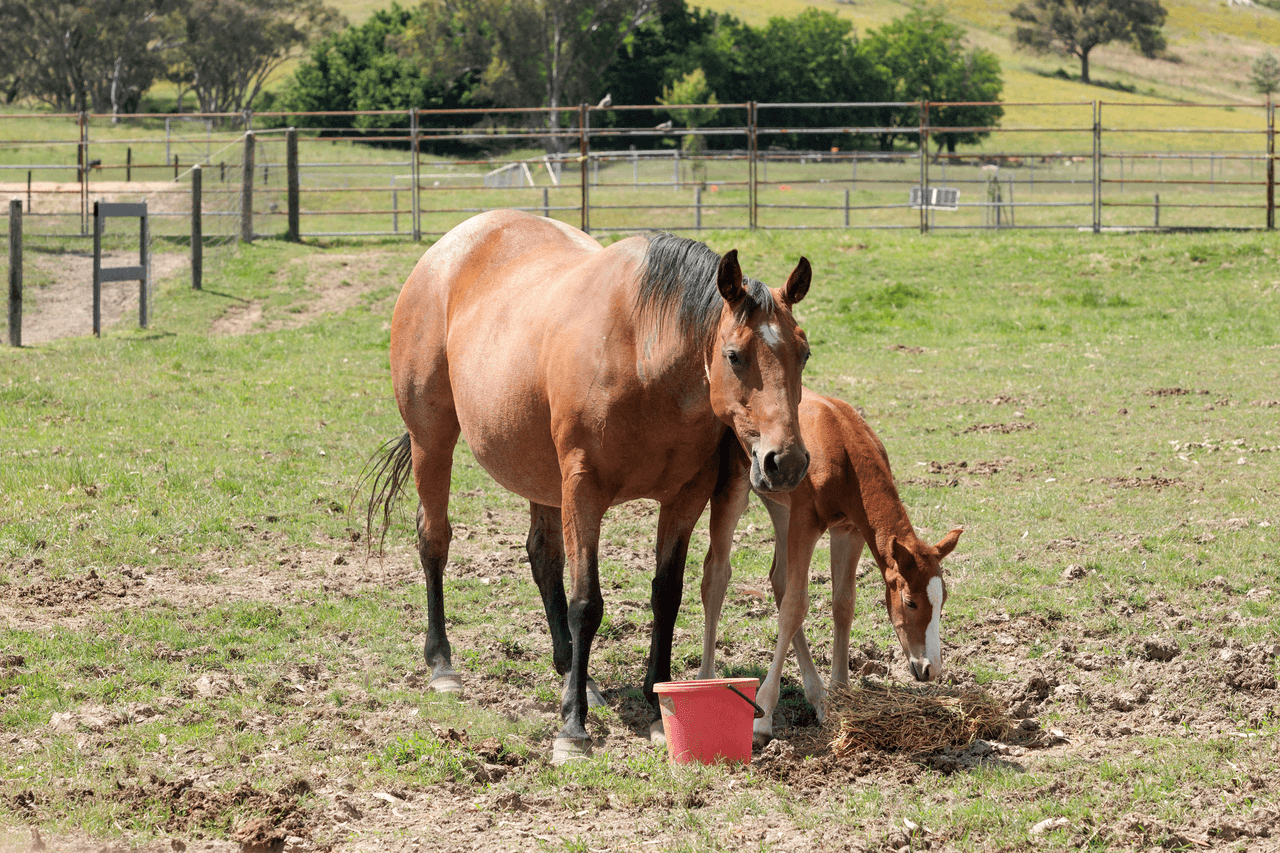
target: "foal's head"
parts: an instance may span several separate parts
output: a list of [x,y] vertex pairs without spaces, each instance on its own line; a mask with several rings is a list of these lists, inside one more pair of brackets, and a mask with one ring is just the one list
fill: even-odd
[[808,472],[809,456],[800,434],[797,409],[802,394],[801,373],[810,354],[807,340],[792,314],[792,307],[803,299],[810,286],[811,267],[803,256],[782,288],[772,289],[743,277],[734,249],[721,258],[717,273],[717,286],[723,301],[719,323],[707,359],[706,371],[710,387],[712,406],[717,416],[734,430],[751,461],[750,484],[759,492],[786,492],[795,488]]
[[885,556],[883,572],[886,589],[886,604],[890,620],[908,660],[911,673],[917,681],[930,681],[941,676],[940,616],[947,594],[945,581],[941,575],[940,563],[954,548],[962,532],[962,528],[954,528],[933,547],[913,535],[910,542],[903,542],[894,537]]

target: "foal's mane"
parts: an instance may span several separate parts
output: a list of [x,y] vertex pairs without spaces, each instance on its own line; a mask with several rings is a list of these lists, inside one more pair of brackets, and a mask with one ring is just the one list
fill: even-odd
[[[635,310],[641,326],[650,329],[658,341],[664,340],[674,333],[683,339],[696,341],[701,345],[709,344],[716,331],[723,301],[717,286],[717,270],[722,257],[703,243],[663,232],[650,232],[643,271],[639,279],[635,301]],[[749,297],[739,304],[735,313],[740,321],[754,310],[764,311],[767,317],[773,316],[776,308],[771,292],[763,283],[743,276],[743,285]]]

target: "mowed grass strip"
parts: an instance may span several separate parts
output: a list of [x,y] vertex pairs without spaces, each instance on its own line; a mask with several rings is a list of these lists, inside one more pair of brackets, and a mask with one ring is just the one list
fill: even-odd
[[[225,837],[272,797],[312,820],[329,806],[317,790],[338,780],[360,792],[506,791],[574,814],[584,796],[640,820],[683,850],[722,845],[726,826],[778,814],[799,831],[887,839],[905,816],[962,849],[1016,848],[1042,820],[1061,817],[1090,831],[1135,812],[1174,828],[1193,811],[1192,794],[1227,782],[1226,763],[1261,774],[1278,721],[1244,710],[1232,724],[1251,736],[1145,736],[1130,752],[1049,757],[1027,772],[1000,761],[949,775],[923,768],[890,794],[854,785],[821,797],[760,771],[669,770],[661,753],[631,747],[648,627],[649,563],[656,515],[644,503],[612,510],[602,540],[606,615],[592,670],[616,704],[591,720],[609,747],[585,765],[555,771],[544,764],[560,698],[536,590],[522,561],[526,504],[489,481],[460,444],[454,470],[455,557],[446,592],[455,660],[473,680],[503,684],[500,704],[482,705],[424,694],[419,670],[425,611],[412,551],[412,498],[392,528],[387,559],[364,561],[358,473],[378,444],[402,431],[387,381],[387,324],[396,292],[422,249],[408,244],[294,246],[268,241],[239,249],[200,294],[176,280],[162,285],[149,332],[121,326],[104,335],[0,353],[0,728],[0,823],[144,839],[191,831]],[[967,529],[948,570],[944,642],[967,653],[947,662],[986,688],[1027,678],[1026,663],[979,643],[1001,619],[1036,620],[1042,634],[1020,640],[1030,661],[1057,661],[1065,638],[1081,626],[1120,655],[1169,630],[1154,614],[1168,604],[1182,613],[1172,642],[1187,649],[1209,634],[1248,646],[1280,636],[1273,594],[1275,571],[1276,482],[1280,481],[1280,261],[1268,235],[913,234],[711,232],[716,250],[738,249],[748,272],[776,285],[803,253],[815,263],[814,289],[797,310],[815,350],[806,383],[859,405],[886,446],[914,522],[932,540],[956,523]],[[772,543],[767,517],[754,503],[743,524],[721,636],[730,670],[761,676],[773,645],[772,606],[743,589],[766,590]],[[696,594],[706,542],[700,531],[691,549],[674,656],[678,678],[697,673],[702,618]],[[854,642],[892,646],[875,569],[863,578]],[[825,550],[815,556],[809,640],[826,649],[831,628]],[[233,804],[208,821],[159,787],[189,777]],[[324,278],[361,293],[341,314],[311,314]],[[247,304],[263,312],[245,334],[212,334],[218,322]],[[1206,682],[1196,702],[1217,702],[1223,686]],[[782,707],[805,712],[791,682]],[[320,840],[349,841],[331,822]],[[564,827],[563,844],[587,843]]]

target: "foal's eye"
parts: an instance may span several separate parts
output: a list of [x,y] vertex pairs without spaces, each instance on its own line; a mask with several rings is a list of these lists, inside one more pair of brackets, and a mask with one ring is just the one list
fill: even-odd
[[905,606],[909,609],[914,610],[918,610],[918,606],[914,601],[910,599],[905,599]]

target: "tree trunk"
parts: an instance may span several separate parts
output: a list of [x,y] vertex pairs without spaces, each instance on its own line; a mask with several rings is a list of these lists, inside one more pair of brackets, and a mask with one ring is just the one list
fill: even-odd
[[1090,83],[1089,68],[1089,61],[1088,57],[1089,51],[1086,49],[1080,53],[1081,63],[1081,82],[1086,84]]
[[112,125],[118,124],[119,120],[119,98],[120,78],[122,67],[122,57],[117,55],[114,64],[110,93],[112,112]]

